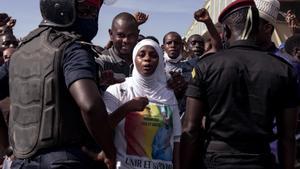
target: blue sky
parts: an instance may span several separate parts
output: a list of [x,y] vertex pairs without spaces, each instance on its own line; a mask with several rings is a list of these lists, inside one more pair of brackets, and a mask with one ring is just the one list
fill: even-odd
[[[204,0],[118,0],[114,5],[103,5],[100,12],[99,25],[99,32],[93,41],[93,43],[104,46],[109,39],[108,30],[111,26],[111,22],[114,16],[121,12],[128,12],[133,13],[139,11],[149,14],[148,22],[140,27],[141,33],[145,35],[152,35],[156,37],[161,41],[164,34],[170,31],[175,31],[179,33],[183,36],[191,24],[192,24],[194,11],[200,8],[204,4]],[[41,20],[41,17],[39,9],[39,0],[1,0],[0,12],[5,12],[17,20],[17,23],[14,29],[15,37],[23,37],[26,35],[38,25]]]

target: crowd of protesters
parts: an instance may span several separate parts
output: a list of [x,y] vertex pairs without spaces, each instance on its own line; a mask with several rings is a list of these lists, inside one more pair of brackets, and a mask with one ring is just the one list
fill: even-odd
[[[182,39],[182,35],[172,30],[163,37],[161,46],[156,36],[140,34],[139,26],[146,23],[149,18],[147,14],[140,12],[133,14],[123,12],[116,15],[108,31],[110,38],[104,48],[91,43],[98,30],[98,17],[103,0],[40,0],[40,8],[43,19],[39,26],[19,41],[12,33],[17,21],[5,13],[0,13],[0,155],[0,168],[7,169],[62,169],[66,168],[83,169],[193,169],[285,169],[300,168],[300,131],[297,127],[300,101],[300,21],[292,11],[280,11],[280,2],[276,0],[235,0],[219,14],[218,23],[214,24],[207,10],[203,8],[194,12],[194,19],[207,27],[206,33],[192,35],[187,39]],[[278,14],[284,16],[291,35],[278,48],[271,39],[276,27]]]

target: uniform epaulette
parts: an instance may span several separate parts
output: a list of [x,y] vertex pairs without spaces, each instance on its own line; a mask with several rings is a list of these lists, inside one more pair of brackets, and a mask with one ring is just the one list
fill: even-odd
[[206,53],[202,55],[198,58],[198,61],[202,60],[214,54],[216,54],[216,52],[208,52],[210,53]]
[[94,47],[92,47],[94,51],[95,49],[95,52],[101,55],[102,55],[102,53],[104,50],[104,48],[100,46],[93,46]]
[[102,55],[102,50],[103,52],[104,48],[100,46],[87,42],[83,41],[77,41],[75,42],[81,45],[91,49],[91,50],[97,54],[96,56],[99,57],[97,56]]

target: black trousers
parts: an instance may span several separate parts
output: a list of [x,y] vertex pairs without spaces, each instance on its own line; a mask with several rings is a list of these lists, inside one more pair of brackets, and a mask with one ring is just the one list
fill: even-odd
[[106,169],[106,166],[102,163],[97,163],[83,153],[80,148],[66,148],[64,149],[48,150],[39,153],[33,157],[29,159],[16,159],[12,164],[11,169]]
[[271,152],[260,152],[258,153],[254,152],[248,153],[250,152],[241,152],[241,151],[234,148],[223,142],[219,141],[212,141],[208,144],[204,159],[204,164],[206,169],[274,169],[275,165],[272,156]]

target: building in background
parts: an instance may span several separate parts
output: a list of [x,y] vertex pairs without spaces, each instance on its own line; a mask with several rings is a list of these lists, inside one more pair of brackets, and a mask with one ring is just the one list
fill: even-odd
[[[300,0],[279,0],[281,5],[280,10],[281,11],[278,17],[278,21],[275,29],[273,37],[273,41],[278,45],[279,45],[288,38],[291,34],[290,30],[288,28],[283,15],[289,10],[292,10],[296,15],[296,16],[300,17]],[[214,23],[217,23],[218,17],[222,10],[229,4],[235,0],[206,0],[206,1],[203,7],[207,9],[209,12],[212,19]],[[198,34],[203,35],[207,30],[204,24],[196,21],[193,21],[192,25],[190,27],[187,31],[185,36],[187,40],[189,38],[188,37],[194,34]]]

